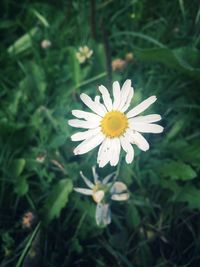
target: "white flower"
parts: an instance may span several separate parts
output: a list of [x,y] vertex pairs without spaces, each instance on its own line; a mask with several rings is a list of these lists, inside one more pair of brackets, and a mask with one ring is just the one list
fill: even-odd
[[82,141],[74,150],[74,155],[80,155],[85,153],[100,145],[97,158],[98,167],[104,167],[108,162],[112,166],[116,166],[119,160],[121,148],[126,152],[126,161],[128,164],[132,162],[134,158],[134,150],[132,144],[136,144],[141,150],[146,151],[149,149],[149,145],[145,138],[140,133],[160,133],[164,130],[162,126],[156,124],[154,123],[161,120],[161,116],[157,114],[153,114],[144,116],[136,116],[145,110],[157,100],[156,96],[151,96],[132,109],[126,112],[129,107],[135,91],[131,85],[131,80],[126,80],[121,89],[119,84],[116,80],[113,84],[113,95],[114,99],[112,102],[109,92],[103,85],[99,86],[99,90],[102,96],[104,104],[100,103],[100,96],[95,97],[94,101],[86,94],[82,93],[80,97],[83,102],[94,113],[77,110],[73,110],[72,114],[79,119],[73,119],[68,121],[68,125],[78,128],[88,129],[83,132],[78,132],[71,136],[72,141]]
[[41,43],[41,47],[44,49],[46,49],[50,47],[51,45],[51,41],[46,39],[44,39]]
[[77,60],[80,61],[78,62],[82,64],[83,63],[92,56],[93,52],[94,51],[90,50],[87,46],[83,46],[85,47],[80,47],[77,53],[76,54]]
[[74,188],[75,191],[83,194],[86,195],[92,196],[93,200],[97,203],[96,212],[96,219],[97,225],[101,226],[105,226],[111,222],[111,217],[110,206],[109,204],[110,200],[120,201],[124,201],[128,199],[129,198],[129,194],[127,188],[127,187],[124,183],[120,182],[114,182],[116,181],[110,182],[110,181],[113,176],[113,173],[106,176],[101,182],[99,179],[97,173],[96,175],[95,167],[93,167],[92,170],[93,171],[94,183],[93,183],[80,172],[80,174],[83,179],[85,183],[89,188]]

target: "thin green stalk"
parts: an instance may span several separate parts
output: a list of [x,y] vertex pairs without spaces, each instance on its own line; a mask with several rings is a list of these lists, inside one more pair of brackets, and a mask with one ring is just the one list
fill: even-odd
[[91,83],[101,78],[106,76],[107,74],[107,72],[104,72],[91,78],[86,80],[86,81],[83,82],[78,85],[75,89],[77,89],[81,87]]
[[28,193],[27,195],[26,193],[26,197],[28,202],[31,207],[31,209],[35,210],[36,208],[33,201]]
[[38,232],[40,228],[41,224],[41,222],[39,222],[35,228],[26,245],[16,265],[16,267],[18,267],[22,266],[22,264],[24,260],[24,259],[28,252]]

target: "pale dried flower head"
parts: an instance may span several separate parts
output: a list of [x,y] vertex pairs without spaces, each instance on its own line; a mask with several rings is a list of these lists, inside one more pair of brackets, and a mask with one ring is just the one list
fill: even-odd
[[51,163],[57,167],[61,170],[64,171],[64,166],[56,160],[54,158],[53,160],[52,158]]
[[82,46],[84,47],[79,47],[78,52],[76,52],[76,57],[80,64],[84,63],[84,62],[92,56],[93,52],[93,50],[89,49],[88,46]]
[[122,59],[119,58],[112,61],[112,69],[113,71],[122,70],[126,65],[126,61]]
[[125,61],[127,62],[131,62],[133,60],[134,56],[132,52],[130,52],[126,54],[125,57]]
[[45,161],[46,155],[39,155],[38,157],[37,155],[36,161],[39,163],[43,163]]
[[129,198],[129,194],[127,186],[122,182],[115,181],[116,177],[113,172],[105,177],[106,178],[100,179],[96,171],[95,167],[92,167],[93,177],[94,181],[93,182],[88,179],[81,171],[80,174],[88,188],[82,188],[76,187],[73,189],[77,192],[82,194],[91,196],[96,204],[97,204],[96,209],[96,214],[95,216],[97,225],[101,226],[105,226],[111,223],[111,217],[110,204],[111,200],[118,201],[127,201]]
[[51,45],[51,41],[46,39],[44,39],[43,41],[42,39],[41,46],[44,50],[45,49],[49,48]]
[[35,221],[36,217],[33,212],[29,211],[25,213],[22,218],[22,227],[25,228],[31,228]]
[[172,30],[176,33],[179,33],[180,29],[177,27],[176,27]]

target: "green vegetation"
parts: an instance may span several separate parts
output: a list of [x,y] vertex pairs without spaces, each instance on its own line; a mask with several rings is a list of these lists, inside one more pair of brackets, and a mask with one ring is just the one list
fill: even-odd
[[[195,267],[200,265],[200,183],[199,179],[200,163],[200,90],[200,9],[198,1],[179,0],[169,1],[138,0],[116,1],[112,0],[36,1],[26,1],[2,0],[0,4],[1,15],[0,26],[0,60],[1,64],[0,83],[0,267],[36,267],[92,266],[137,267]],[[127,78],[131,79],[135,89],[134,105],[152,95],[156,95],[158,100],[151,108],[152,113],[162,114],[163,119],[160,124],[165,127],[164,133],[157,135],[145,134],[150,143],[150,150],[143,152],[136,148],[134,162],[128,166],[124,160],[119,169],[119,178],[129,186],[130,198],[127,202],[112,203],[112,222],[107,228],[98,228],[95,222],[95,204],[91,198],[83,196],[73,191],[73,186],[84,186],[79,174],[80,169],[92,179],[91,167],[95,164],[97,149],[81,156],[73,156],[73,149],[76,145],[69,137],[76,131],[66,123],[72,116],[70,110],[83,107],[79,98],[81,92],[89,93],[93,98],[97,93],[97,86],[102,84],[111,89],[111,82],[117,80],[122,84]],[[93,50],[93,55],[82,64],[77,60],[76,53],[80,47],[85,45]],[[102,178],[116,169],[109,166],[96,170]],[[123,66],[112,69],[112,61],[119,58],[123,60]],[[127,59],[127,53],[133,54]]]

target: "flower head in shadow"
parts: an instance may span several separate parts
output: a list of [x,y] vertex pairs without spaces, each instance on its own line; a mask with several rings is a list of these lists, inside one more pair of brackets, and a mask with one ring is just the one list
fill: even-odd
[[86,62],[92,55],[93,54],[93,50],[89,49],[89,47],[87,46],[82,46],[84,47],[79,47],[78,51],[76,53],[76,57],[80,64],[82,64]]
[[112,200],[117,201],[123,201],[128,200],[129,196],[128,192],[127,187],[124,183],[116,181],[116,177],[114,173],[110,174],[104,178],[105,179],[100,180],[96,172],[95,167],[92,168],[93,174],[94,182],[92,182],[80,172],[81,176],[88,187],[89,188],[74,188],[75,191],[85,195],[90,195],[97,204],[96,211],[96,221],[97,225],[101,226],[105,226],[111,223],[111,218],[110,203]]

